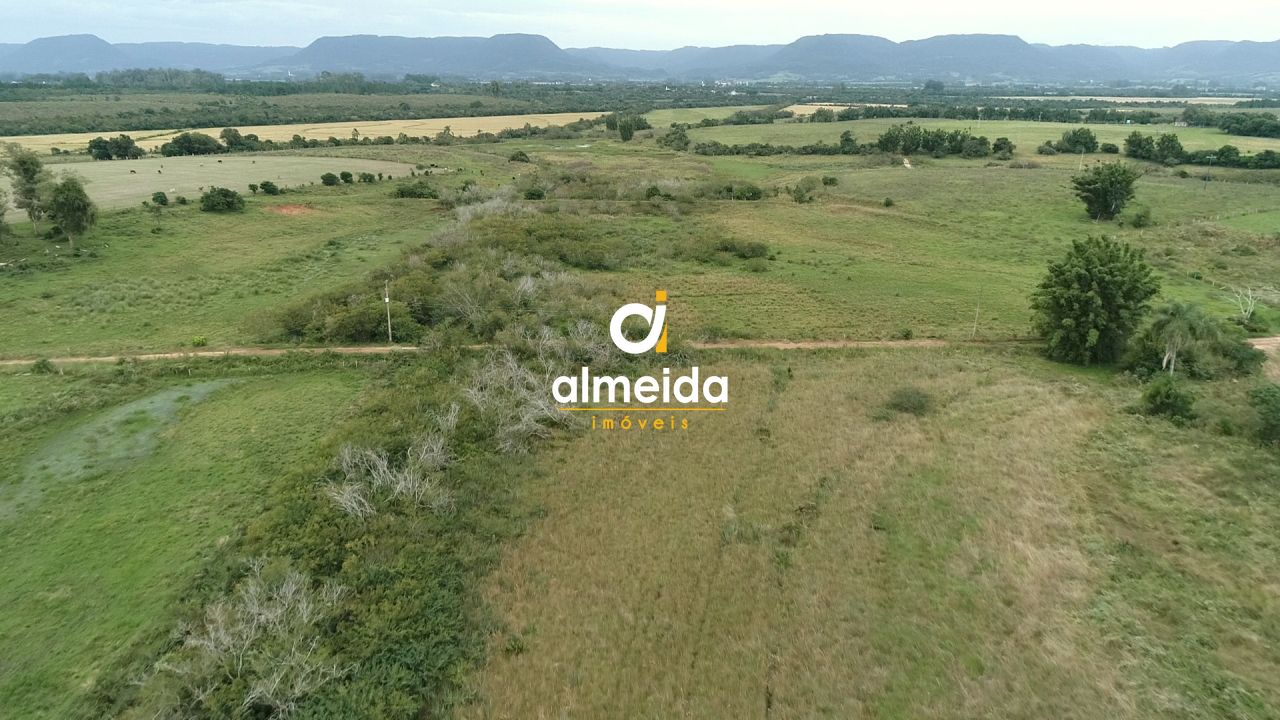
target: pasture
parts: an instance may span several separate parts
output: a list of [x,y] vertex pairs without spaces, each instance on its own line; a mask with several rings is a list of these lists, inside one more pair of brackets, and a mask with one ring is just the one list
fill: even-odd
[[[287,142],[295,135],[322,140],[332,137],[349,138],[357,131],[361,137],[396,136],[402,133],[412,136],[434,136],[448,127],[456,135],[472,135],[528,125],[539,126],[562,125],[580,120],[596,117],[602,113],[582,112],[548,113],[412,119],[408,120],[383,120],[257,125],[233,125],[245,135],[254,134],[261,139]],[[95,137],[111,137],[119,132],[84,132],[0,137],[0,143],[14,143],[43,153],[55,148],[66,150],[81,150]],[[143,150],[157,149],[181,132],[200,132],[216,137],[227,126],[138,131],[129,133]]]
[[[911,123],[924,127],[951,130],[967,129],[978,135],[984,135],[993,140],[998,137],[1009,137],[1023,155],[1035,156],[1035,148],[1045,141],[1057,141],[1066,131],[1078,128],[1080,124],[1014,121],[975,121],[920,118],[912,119],[877,119],[825,123],[777,123],[765,125],[724,126],[691,129],[688,136],[695,142],[715,140],[727,144],[744,144],[752,142],[799,145],[821,141],[835,143],[843,131],[851,131],[860,143],[871,141],[893,125]],[[1110,142],[1122,146],[1125,137],[1135,131],[1145,134],[1176,133],[1187,150],[1216,149],[1227,144],[1234,145],[1243,152],[1257,152],[1268,149],[1280,151],[1280,139],[1228,135],[1217,128],[1177,127],[1170,125],[1123,125],[1091,124],[1086,126],[1094,132],[1100,142]]]
[[[383,323],[382,288],[411,295],[424,352],[388,356],[183,359],[100,367],[21,365],[0,374],[0,550],[6,553],[1,634],[18,649],[0,667],[0,702],[22,717],[161,717],[183,708],[184,679],[169,670],[192,649],[177,640],[233,594],[249,557],[264,556],[346,589],[338,614],[313,628],[319,654],[347,669],[298,702],[299,716],[474,717],[1272,717],[1280,706],[1280,633],[1274,620],[1280,456],[1254,439],[1260,422],[1245,398],[1262,378],[1178,379],[1195,398],[1196,417],[1180,423],[1140,413],[1143,382],[1112,367],[1076,368],[1043,360],[1030,335],[1029,294],[1072,240],[1105,233],[1143,249],[1168,298],[1194,301],[1216,320],[1234,315],[1231,286],[1265,288],[1258,322],[1280,327],[1276,173],[1236,170],[1208,182],[1149,165],[1121,222],[1094,223],[1069,188],[1077,167],[1115,157],[1036,156],[1034,146],[1073,125],[984,123],[973,130],[1019,143],[1014,161],[852,156],[707,157],[658,146],[662,122],[736,109],[673,110],[626,144],[599,129],[586,138],[450,145],[360,146],[262,154],[183,159],[193,183],[224,169],[233,188],[261,180],[258,166],[298,169],[290,193],[248,198],[244,213],[207,214],[190,205],[152,215],[131,198],[104,213],[75,256],[21,222],[0,244],[0,358],[181,350],[200,336],[211,349],[279,342],[284,322],[330,331],[341,321]],[[611,357],[599,331],[618,304],[651,298],[655,287],[669,291],[670,365],[729,375],[734,390],[725,412],[691,413],[687,432],[601,431],[545,411],[544,378],[592,359],[628,374],[658,370],[648,360]],[[406,474],[423,439],[442,439],[436,503],[379,500],[375,513],[356,516],[332,500],[344,444],[376,452]],[[832,142],[848,127],[865,143],[893,121],[692,129],[694,141]],[[440,199],[393,199],[394,182],[327,187],[304,184],[363,162],[399,169],[435,164]],[[908,339],[945,338],[923,347],[825,350],[693,349],[689,340]],[[207,714],[240,712],[252,673],[214,671]],[[830,179],[802,204],[787,192],[807,177]],[[77,164],[112,174],[159,160]],[[1152,225],[1133,227],[1138,209],[1150,209]],[[754,201],[724,190],[758,187]]]
[[[1280,519],[1280,459],[1260,455],[1248,442],[1126,415],[1117,410],[1138,392],[1101,374],[1064,371],[1021,351],[871,351],[698,356],[699,366],[730,375],[739,390],[728,412],[694,417],[686,434],[590,431],[545,453],[526,500],[543,518],[507,555],[486,588],[497,614],[486,666],[473,683],[474,701],[461,716],[492,719],[552,716],[568,711],[584,717],[675,715],[694,717],[1217,717],[1266,714],[1280,704],[1280,636],[1270,619],[1275,599],[1257,591],[1278,568],[1267,529]],[[882,414],[890,394],[909,384],[936,398],[931,412]]]
[[349,171],[357,175],[362,172],[398,177],[408,176],[414,165],[397,162],[355,159],[341,161],[319,156],[287,156],[255,154],[226,154],[214,156],[152,157],[136,160],[80,162],[49,165],[55,174],[71,173],[84,179],[90,196],[101,207],[112,209],[133,207],[150,198],[155,191],[165,192],[171,200],[178,195],[197,200],[203,190],[213,186],[228,187],[247,194],[247,184],[269,180],[284,188],[318,183],[321,175],[327,172]]
[[[361,386],[360,376],[340,371],[112,387],[110,370],[90,370],[64,377],[0,374],[0,395],[10,410],[3,421],[7,440],[0,452],[0,549],[8,559],[2,570],[0,636],[5,638],[6,660],[0,667],[0,703],[16,716],[53,718],[85,715],[89,691],[103,673],[116,670],[139,648],[168,636],[178,620],[184,591],[219,560],[246,520],[261,513],[267,488],[292,466],[315,464],[317,443],[350,404]],[[81,406],[78,410],[58,412],[71,394]]]

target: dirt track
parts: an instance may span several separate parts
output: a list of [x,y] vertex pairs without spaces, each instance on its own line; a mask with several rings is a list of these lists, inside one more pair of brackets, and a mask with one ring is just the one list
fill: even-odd
[[[329,352],[346,355],[372,355],[419,351],[416,346],[402,346],[370,345],[358,346],[279,348],[240,347],[217,350],[96,356],[77,356],[48,358],[54,364],[116,363],[123,359],[142,361],[193,358],[208,358],[225,356],[276,357],[290,352],[319,353]],[[728,349],[760,349],[793,350],[868,348],[936,348],[948,346],[950,342],[939,339],[915,339],[911,340],[847,340],[813,341],[759,340],[729,340],[691,343],[692,348],[703,350]],[[1271,355],[1267,368],[1269,377],[1280,379],[1280,336],[1249,340],[1252,344]],[[32,364],[33,358],[0,360],[0,366],[18,366]]]

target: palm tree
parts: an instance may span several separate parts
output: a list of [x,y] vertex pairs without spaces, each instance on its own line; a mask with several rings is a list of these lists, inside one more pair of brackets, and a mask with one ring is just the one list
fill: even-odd
[[1161,365],[1172,375],[1175,372],[1178,354],[1187,348],[1198,343],[1214,339],[1219,335],[1218,325],[1207,316],[1196,304],[1172,301],[1158,309],[1152,322],[1151,331],[1163,342],[1165,350]]

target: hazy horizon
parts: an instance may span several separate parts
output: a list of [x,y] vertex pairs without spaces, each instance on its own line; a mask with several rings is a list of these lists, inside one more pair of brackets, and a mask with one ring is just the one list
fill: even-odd
[[[1280,23],[1280,3],[1244,0],[1229,14],[1207,14],[1192,5],[1151,8],[1138,4],[1120,6],[1100,0],[1080,0],[1069,12],[1081,21],[1064,21],[1060,7],[1035,8],[1010,0],[981,0],[963,5],[936,3],[859,8],[831,0],[814,0],[801,12],[773,4],[743,11],[740,3],[712,0],[694,4],[665,0],[653,0],[641,6],[618,7],[595,0],[531,0],[519,3],[479,0],[463,11],[402,0],[383,0],[376,15],[352,16],[349,5],[338,0],[217,0],[196,5],[169,0],[148,3],[50,0],[44,3],[0,9],[0,43],[24,43],[40,37],[89,33],[114,43],[175,41],[246,45],[306,45],[321,36],[365,34],[418,37],[483,36],[515,32],[544,35],[561,47],[605,47],[641,50],[668,50],[680,47],[749,44],[785,44],[807,35],[836,34],[876,35],[898,42],[952,34],[1013,34],[1030,43],[1116,45],[1158,48],[1193,41],[1275,41]],[[264,25],[265,17],[281,20]]]

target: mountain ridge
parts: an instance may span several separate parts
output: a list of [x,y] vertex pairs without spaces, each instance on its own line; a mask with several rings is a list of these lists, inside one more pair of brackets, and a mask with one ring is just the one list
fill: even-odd
[[541,34],[509,33],[488,37],[466,36],[419,37],[364,35],[324,36],[303,47],[164,42],[112,44],[94,35],[82,34],[40,38],[24,44],[0,44],[0,74],[15,76],[43,73],[90,73],[129,68],[202,69],[248,79],[296,77],[329,72],[359,72],[374,77],[395,77],[413,73],[473,79],[685,80],[918,81],[1067,83],[1129,81],[1209,81],[1280,86],[1280,41],[1192,41],[1164,48],[1075,44],[1057,46],[1031,43],[1011,34],[956,34],[896,42],[872,35],[850,34],[808,35],[785,44],[706,47],[689,46],[668,50],[638,50],[602,47],[562,48]]

